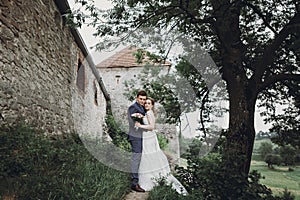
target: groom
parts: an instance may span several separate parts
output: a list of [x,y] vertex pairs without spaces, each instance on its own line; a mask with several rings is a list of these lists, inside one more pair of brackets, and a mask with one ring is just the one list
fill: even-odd
[[135,113],[139,113],[143,115],[144,117],[145,113],[145,110],[144,105],[146,100],[147,94],[145,91],[141,90],[137,93],[136,100],[137,101],[128,108],[128,116],[129,128],[128,139],[130,143],[132,148],[131,169],[131,176],[132,180],[131,189],[132,189],[138,192],[145,192],[145,190],[140,187],[138,183],[139,181],[138,176],[138,172],[141,158],[142,150],[142,137],[143,129],[135,127],[135,123],[131,116]]

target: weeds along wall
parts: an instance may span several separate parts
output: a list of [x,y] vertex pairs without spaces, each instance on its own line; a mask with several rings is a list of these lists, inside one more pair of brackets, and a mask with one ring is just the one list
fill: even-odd
[[23,121],[33,126],[42,130],[46,133],[57,133],[77,132],[85,134],[101,135],[106,111],[106,103],[109,97],[101,81],[101,77],[95,68],[93,61],[87,58],[88,52],[86,47],[77,31],[66,26],[63,16],[69,8],[67,1],[63,0],[42,0],[36,1],[30,0],[26,1],[22,0],[1,0],[0,5],[0,21],[1,21],[0,32],[0,126],[10,125]]

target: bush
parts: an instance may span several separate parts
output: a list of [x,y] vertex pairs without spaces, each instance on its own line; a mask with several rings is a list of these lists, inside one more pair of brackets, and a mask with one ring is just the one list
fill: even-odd
[[25,126],[19,126],[0,129],[1,152],[0,163],[0,196],[14,196],[18,199],[119,199],[128,191],[129,185],[128,174],[117,171],[107,167],[100,163],[93,157],[89,153],[82,144],[78,136],[74,134],[57,136],[47,137]]
[[165,150],[168,144],[168,140],[165,136],[161,134],[157,134],[157,138],[159,143],[160,148],[163,150]]
[[112,114],[107,114],[106,119],[106,124],[108,129],[108,133],[112,139],[113,144],[122,149],[129,152],[131,151],[131,146],[127,138],[128,138],[128,134],[122,131],[119,124],[117,124]]
[[277,197],[278,199],[283,200],[294,200],[295,198],[295,196],[291,194],[292,193],[288,191],[286,187],[283,192],[280,192],[281,196],[282,197],[278,196]]
[[244,158],[233,152],[232,151],[231,158],[224,159],[223,154],[217,152],[208,154],[204,157],[200,158],[198,154],[199,149],[193,145],[193,148],[189,150],[189,154],[187,156],[187,160],[188,166],[185,168],[181,167],[177,167],[178,178],[192,196],[188,199],[222,200],[224,199],[255,200],[278,200],[284,198],[272,196],[272,191],[258,181],[263,177],[256,171],[252,171],[246,176],[240,173],[240,171],[236,164],[236,161]]

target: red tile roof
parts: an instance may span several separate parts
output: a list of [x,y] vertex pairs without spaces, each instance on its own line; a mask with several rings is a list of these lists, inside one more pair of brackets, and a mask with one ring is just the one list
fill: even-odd
[[[97,68],[126,68],[137,67],[141,67],[145,65],[147,60],[145,62],[141,63],[137,63],[137,59],[134,55],[134,53],[136,53],[139,48],[133,47],[128,47],[116,53],[110,57],[96,65]],[[165,64],[160,64],[163,66],[169,67],[172,65],[168,62],[163,63]]]

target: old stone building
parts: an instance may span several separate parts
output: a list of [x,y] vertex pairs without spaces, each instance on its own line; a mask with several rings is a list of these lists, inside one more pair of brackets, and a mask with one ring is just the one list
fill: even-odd
[[[97,68],[103,76],[103,80],[110,95],[111,99],[112,110],[116,120],[119,120],[119,123],[126,127],[127,123],[127,110],[129,105],[133,103],[123,94],[128,91],[125,86],[125,82],[131,80],[136,80],[144,68],[147,62],[138,63],[134,53],[138,52],[138,48],[134,47],[127,47],[96,65]],[[171,64],[167,62],[161,65],[161,69],[160,74],[166,74],[170,70]],[[142,87],[137,84],[135,87]]]
[[0,115],[1,113],[0,125],[11,125],[23,121],[34,127],[42,130],[46,133],[51,133],[55,134],[71,132],[77,132],[82,134],[101,135],[106,111],[107,100],[109,100],[109,96],[105,89],[99,73],[96,69],[93,61],[89,56],[88,50],[83,42],[79,33],[75,30],[68,27],[65,23],[64,14],[70,9],[67,0],[0,0],[0,75]]

